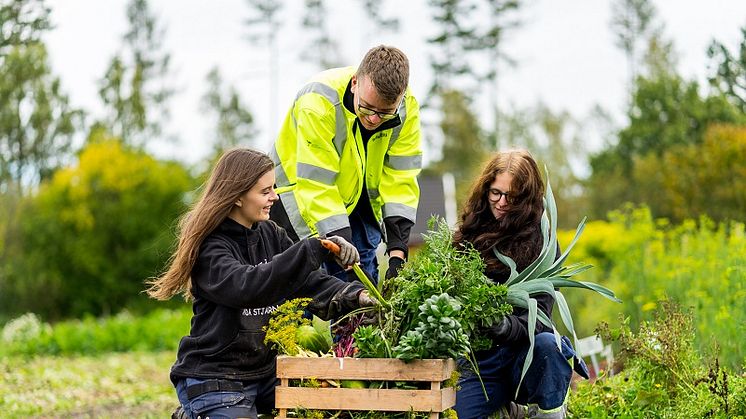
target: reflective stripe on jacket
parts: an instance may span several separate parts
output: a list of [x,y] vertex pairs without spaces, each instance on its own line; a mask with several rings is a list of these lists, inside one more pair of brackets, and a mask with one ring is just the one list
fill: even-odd
[[346,89],[357,68],[347,67],[328,70],[319,74],[301,89],[285,119],[275,144],[270,154],[275,164],[277,192],[299,239],[318,234],[323,235],[349,226],[348,216],[354,208],[362,193],[363,175],[373,211],[379,223],[386,217],[399,216],[415,222],[417,205],[419,200],[419,188],[416,178],[420,171],[422,160],[419,107],[408,88],[405,97],[398,109],[399,123],[389,121],[392,127],[375,132],[368,141],[366,153],[359,130],[355,123],[357,116],[343,105]]

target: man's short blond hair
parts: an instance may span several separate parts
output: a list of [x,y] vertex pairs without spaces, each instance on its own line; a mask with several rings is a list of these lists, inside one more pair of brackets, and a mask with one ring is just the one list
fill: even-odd
[[391,104],[395,103],[406,89],[408,84],[409,72],[409,61],[405,54],[400,50],[392,46],[380,45],[370,49],[364,57],[357,71],[357,76],[359,79],[365,76],[369,77],[381,99]]

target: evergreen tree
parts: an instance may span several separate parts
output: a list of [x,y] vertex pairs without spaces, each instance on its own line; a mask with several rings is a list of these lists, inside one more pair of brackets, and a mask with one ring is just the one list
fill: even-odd
[[626,55],[628,64],[629,80],[629,86],[630,92],[638,73],[638,67],[642,58],[641,53],[655,32],[659,30],[652,26],[656,13],[654,5],[648,0],[616,0],[612,5],[612,14],[611,27],[616,37],[616,44]]
[[365,23],[372,22],[373,26],[366,35],[366,40],[379,33],[384,32],[393,32],[395,33],[399,31],[400,22],[398,18],[394,17],[384,17],[381,10],[385,8],[385,0],[361,0],[365,16]]
[[249,9],[250,17],[244,20],[244,24],[248,33],[246,38],[252,45],[258,43],[267,46],[269,86],[270,90],[268,102],[269,116],[268,126],[271,133],[278,127],[277,118],[278,93],[279,87],[278,81],[279,67],[279,51],[276,34],[280,32],[282,25],[279,15],[282,8],[282,2],[278,0],[245,0]]
[[469,108],[469,102],[462,92],[454,90],[444,92],[441,99],[442,105],[441,111],[443,116],[440,124],[440,128],[444,135],[444,141],[442,149],[442,158],[430,166],[428,171],[439,174],[452,173],[456,181],[457,202],[462,202],[468,192],[468,188],[481,167],[486,157],[485,144],[485,139],[476,116]]
[[161,137],[163,124],[169,117],[168,100],[173,96],[174,90],[168,84],[170,56],[162,47],[165,30],[160,27],[159,23],[148,7],[147,0],[131,0],[126,9],[129,29],[123,38],[123,50],[112,58],[104,76],[100,81],[99,94],[107,110],[107,114],[101,122],[114,135],[120,138],[127,144],[143,146],[147,141]]
[[713,73],[710,77],[710,83],[727,96],[742,112],[746,113],[746,26],[741,29],[742,39],[738,48],[737,53],[733,53],[726,48],[723,44],[714,40],[708,49],[708,55],[712,62],[713,69]]
[[202,98],[202,108],[213,115],[216,121],[215,130],[215,138],[213,148],[213,156],[219,156],[226,150],[239,146],[248,147],[255,147],[256,132],[252,114],[241,101],[240,96],[233,86],[224,87],[222,78],[218,69],[214,67],[207,75],[208,90]]
[[331,34],[326,24],[329,20],[329,14],[324,0],[305,0],[304,14],[302,21],[303,31],[308,40],[308,44],[302,48],[300,57],[302,62],[310,62],[316,65],[319,70],[323,70],[343,66],[343,61],[340,55],[338,42],[332,38]]
[[44,32],[50,29],[49,10],[42,0],[29,1],[15,0],[0,6],[1,29],[0,42],[0,194],[21,193],[25,187],[36,185],[70,156],[72,138],[83,113],[72,107],[67,96],[63,91],[59,78],[53,75],[49,66],[47,50],[41,39]]

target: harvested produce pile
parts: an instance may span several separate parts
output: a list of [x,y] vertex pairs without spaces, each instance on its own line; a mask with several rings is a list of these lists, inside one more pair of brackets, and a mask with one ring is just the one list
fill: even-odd
[[481,328],[490,326],[512,311],[512,307],[507,303],[508,290],[506,286],[495,284],[483,274],[484,264],[478,252],[473,249],[457,250],[452,243],[452,234],[445,221],[432,219],[430,224],[431,232],[426,236],[424,248],[404,266],[397,277],[382,283],[383,297],[391,304],[391,309],[379,309],[379,324],[359,327],[353,336],[358,345],[358,357],[388,357],[406,360],[432,358],[468,358],[471,351],[488,348],[490,341],[478,333]]

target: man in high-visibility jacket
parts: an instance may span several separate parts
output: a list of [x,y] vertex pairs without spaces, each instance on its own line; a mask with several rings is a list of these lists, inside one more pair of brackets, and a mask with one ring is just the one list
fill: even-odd
[[[409,66],[407,57],[397,48],[380,45],[369,50],[358,67],[335,68],[317,74],[298,93],[286,117],[270,154],[276,165],[276,191],[281,199],[271,207],[271,218],[286,229],[293,239],[317,235],[321,237],[338,235],[353,243],[360,253],[362,267],[374,281],[379,277],[375,251],[384,237],[389,258],[387,277],[395,276],[407,257],[410,230],[414,224],[419,197],[419,187],[416,178],[421,169],[422,152],[418,104],[408,88]],[[347,275],[332,263],[326,265],[329,272],[343,278]]]

